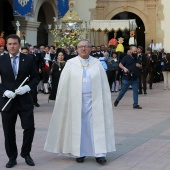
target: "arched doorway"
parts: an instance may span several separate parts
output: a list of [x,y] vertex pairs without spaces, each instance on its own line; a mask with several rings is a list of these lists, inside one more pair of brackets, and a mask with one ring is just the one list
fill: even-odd
[[[120,13],[119,13],[113,17],[112,16],[112,20],[118,20],[135,19],[138,27],[136,30],[135,37],[137,41],[137,45],[142,47],[145,48],[145,27],[143,22],[140,17],[135,14],[131,12],[122,12]],[[123,31],[119,30],[118,32],[117,30],[117,38],[122,37],[124,38],[124,42],[123,44],[125,48],[125,53],[129,48],[129,44],[128,44],[130,36],[130,31],[127,30]],[[112,37],[113,39],[113,34],[115,33],[111,32],[108,35],[109,41]]]
[[9,35],[10,34],[15,34],[16,32],[16,31],[12,24],[12,21],[14,21],[13,10],[12,6],[11,5],[8,0],[1,0],[0,3],[0,17],[1,15],[0,20],[0,32],[3,31],[5,32],[5,37]]
[[48,45],[49,41],[48,43],[48,26],[49,22],[51,25],[53,21],[52,22],[54,15],[55,17],[55,11],[54,13],[53,8],[51,4],[47,2],[44,2],[41,6],[38,13],[37,21],[40,22],[40,25],[38,29],[37,36],[37,45]]
[[46,31],[45,27],[46,23],[46,19],[45,14],[43,9],[43,5],[42,5],[39,11],[38,18],[38,22],[40,22],[40,25],[38,29],[37,36],[37,44],[38,46],[43,45],[47,45],[48,43],[48,33]]

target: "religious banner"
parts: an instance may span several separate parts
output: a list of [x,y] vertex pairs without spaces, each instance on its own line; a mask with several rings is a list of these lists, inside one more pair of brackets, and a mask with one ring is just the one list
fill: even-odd
[[33,17],[33,0],[16,0],[12,1],[14,2],[14,16],[29,17]]
[[59,18],[63,17],[68,10],[69,8],[68,2],[69,3],[68,1],[70,0],[58,0],[58,6],[57,4],[58,11],[59,17],[58,15]]

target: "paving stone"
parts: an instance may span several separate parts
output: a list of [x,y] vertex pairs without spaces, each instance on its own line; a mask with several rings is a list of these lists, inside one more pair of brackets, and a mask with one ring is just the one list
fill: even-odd
[[[132,90],[129,90],[122,99],[116,109],[113,105],[113,109],[115,128],[116,152],[107,153],[107,164],[103,166],[97,164],[93,157],[87,157],[83,164],[76,163],[74,158],[72,158],[44,151],[44,145],[50,120],[54,105],[54,101],[48,102],[48,96],[41,93],[38,94],[38,97],[40,106],[34,110],[36,128],[31,155],[34,160],[36,165],[34,167],[30,167],[25,163],[24,159],[18,156],[17,161],[18,164],[12,169],[21,170],[91,170],[170,170],[170,90],[163,90],[163,83],[158,83],[153,85],[153,90],[147,89],[147,95],[139,95],[139,103],[143,109],[139,110],[133,109]],[[7,163],[8,159],[5,152],[4,145],[4,140],[2,127],[2,123],[0,123],[0,131],[1,135],[0,140],[0,170],[5,170],[5,164]],[[16,127],[16,131],[18,151],[20,154],[20,150],[22,143],[23,132],[22,130],[20,121],[18,116]],[[112,93],[112,101],[113,103],[119,93]]]

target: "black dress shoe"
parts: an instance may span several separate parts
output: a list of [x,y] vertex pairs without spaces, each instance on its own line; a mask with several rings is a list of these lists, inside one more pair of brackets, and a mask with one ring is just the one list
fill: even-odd
[[135,109],[141,109],[143,108],[138,105],[137,105],[132,107]]
[[6,168],[10,168],[14,167],[17,163],[16,160],[8,160],[10,161],[6,164]]
[[34,103],[34,106],[39,107],[41,106],[37,103]]
[[119,101],[115,100],[114,105],[116,107],[118,105]]
[[142,94],[142,92],[138,92],[138,94]]
[[84,161],[85,156],[83,157],[76,158],[76,162],[79,163],[83,163]]
[[105,158],[106,157],[97,157],[96,159],[96,163],[97,161],[98,163],[103,165],[104,164],[107,162]]
[[31,155],[27,155],[25,156],[21,154],[21,158],[22,156],[24,158],[26,163],[30,166],[35,166],[35,164],[33,160],[30,156]]
[[145,94],[147,94],[146,90],[144,93]]
[[49,92],[44,92],[44,94],[49,94]]

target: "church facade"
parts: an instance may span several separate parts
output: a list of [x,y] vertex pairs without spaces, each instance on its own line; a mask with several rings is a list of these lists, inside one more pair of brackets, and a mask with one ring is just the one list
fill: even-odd
[[[165,50],[170,52],[170,47],[168,43],[170,37],[169,33],[170,27],[170,17],[169,12],[170,0],[105,0],[75,0],[75,5],[74,10],[78,13],[80,18],[85,21],[96,20],[117,20],[136,19],[137,26],[136,33],[136,37],[138,44],[146,48],[152,41],[155,43],[162,43]],[[56,7],[58,2],[55,0],[38,0],[34,1],[34,13],[33,17],[29,18],[13,16],[13,0],[1,0],[0,3],[0,21],[0,31],[5,31],[5,35],[16,32],[16,27],[15,22],[18,21],[20,22],[20,32],[24,32],[26,41],[27,42],[34,45],[46,44],[53,45],[54,38],[51,34],[48,29],[48,24],[53,24],[53,17],[58,14]],[[93,44],[97,45],[104,44],[106,45],[108,43],[109,39],[113,38],[113,32],[104,32],[100,31],[96,32],[90,31],[90,25],[89,28],[88,37]],[[129,31],[118,31],[118,36],[121,36],[128,40],[129,36]]]

